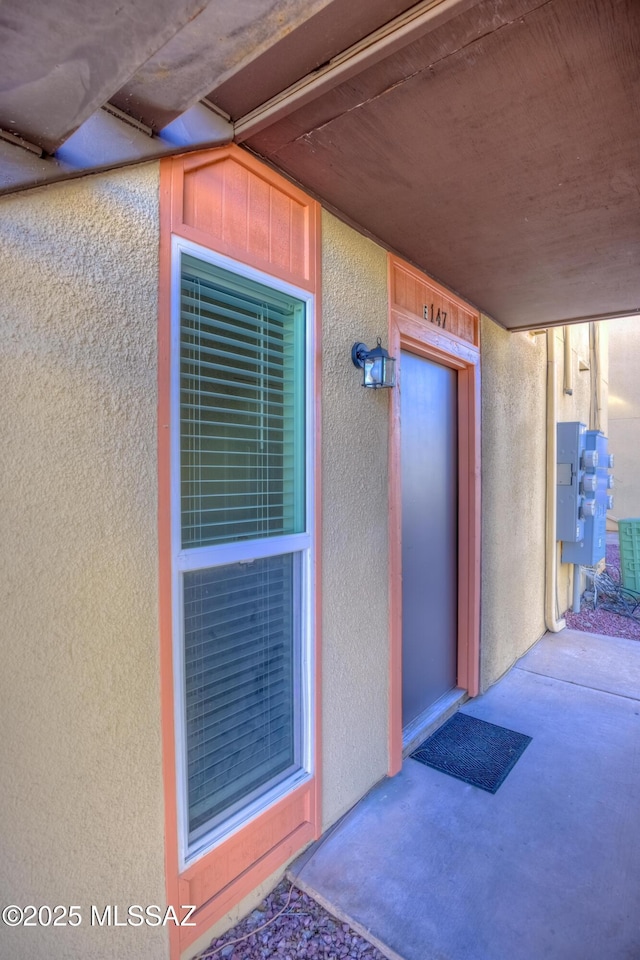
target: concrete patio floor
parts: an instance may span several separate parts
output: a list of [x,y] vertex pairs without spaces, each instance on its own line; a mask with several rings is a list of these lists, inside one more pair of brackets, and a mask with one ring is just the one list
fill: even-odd
[[387,957],[420,960],[640,960],[640,642],[564,630],[561,634],[545,636],[505,677],[482,696],[463,705],[464,713],[525,733],[534,738],[495,796],[408,759],[397,777],[382,782],[289,871],[294,881],[331,911],[375,942]]

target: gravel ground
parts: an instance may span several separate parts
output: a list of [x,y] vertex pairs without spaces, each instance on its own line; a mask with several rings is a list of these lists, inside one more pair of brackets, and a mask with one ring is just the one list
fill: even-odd
[[271,957],[281,960],[385,960],[384,956],[370,943],[322,908],[317,902],[285,880],[247,917],[221,937],[213,941],[207,950],[201,954],[199,960],[266,960]]
[[[605,635],[640,640],[640,620],[633,619],[605,610],[599,604],[594,610],[593,601],[583,600],[579,615],[568,611],[565,617],[568,627],[586,632],[597,633]],[[615,543],[609,543],[606,548],[606,571],[615,582],[620,583],[620,567],[619,546]]]

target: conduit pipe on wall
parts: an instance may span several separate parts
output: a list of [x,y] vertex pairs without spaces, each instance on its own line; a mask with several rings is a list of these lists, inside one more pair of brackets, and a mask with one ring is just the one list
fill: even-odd
[[590,385],[591,389],[590,412],[590,420],[589,425],[590,429],[598,430],[602,430],[600,367],[600,329],[599,324],[595,322],[591,322],[589,326],[590,366]]
[[[564,353],[563,376],[563,393],[570,396],[573,395],[573,375],[571,326],[567,325],[563,328],[564,336]],[[581,585],[581,567],[577,564],[573,564],[573,602],[572,609],[574,613],[580,613],[581,597],[580,591]]]
[[566,626],[565,620],[556,617],[557,551],[556,528],[557,436],[557,377],[556,338],[554,329],[547,329],[547,392],[546,415],[546,533],[545,556],[545,622],[547,630],[551,632],[558,632]]
[[564,380],[563,389],[564,394],[569,395],[573,395],[573,377],[572,354],[571,331],[571,326],[564,326],[564,367],[563,376]]

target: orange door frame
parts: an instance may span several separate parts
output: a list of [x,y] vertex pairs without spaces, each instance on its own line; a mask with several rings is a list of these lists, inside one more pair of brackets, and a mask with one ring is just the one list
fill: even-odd
[[402,561],[401,442],[400,393],[402,389],[401,349],[454,369],[458,372],[458,461],[459,465],[458,548],[458,631],[457,684],[471,696],[479,694],[480,548],[480,354],[478,346],[478,317],[474,314],[473,343],[397,304],[394,293],[397,270],[414,278],[419,286],[427,285],[430,293],[469,312],[469,307],[446,290],[395,257],[389,256],[389,353],[397,358],[398,382],[392,393],[390,409],[389,462],[389,565],[390,587],[390,664],[389,775],[397,774],[402,764]]

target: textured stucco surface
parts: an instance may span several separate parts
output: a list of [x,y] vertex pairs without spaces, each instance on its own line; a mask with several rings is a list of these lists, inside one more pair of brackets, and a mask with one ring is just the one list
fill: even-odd
[[[545,562],[547,335],[533,336],[527,333],[508,333],[484,317],[481,328],[482,398],[482,524],[481,683],[483,690],[498,679],[545,631],[544,606]],[[564,327],[555,329],[557,421],[579,421],[594,427],[596,420],[596,380],[599,384],[600,428],[607,433],[607,332],[600,323],[598,357],[590,347],[589,324],[579,324],[571,327],[572,394],[565,393],[564,360]],[[572,603],[572,567],[560,563],[560,543],[557,547],[557,614],[561,616]]]
[[[158,171],[155,163],[0,200],[0,309],[4,479],[0,563],[3,670],[0,676],[0,763],[11,774],[0,778],[0,899],[5,903],[79,904],[88,919],[90,904],[165,903],[157,609],[156,333],[158,268]],[[388,391],[364,391],[349,355],[354,340],[387,342],[387,252],[323,211],[322,408],[323,828],[334,822],[386,774],[388,758]],[[482,554],[481,681],[484,689],[501,676],[544,632],[546,337],[509,333],[482,318]],[[95,928],[87,920],[77,929],[0,931],[0,954],[21,959],[158,960],[167,956],[166,932],[155,929]],[[557,330],[558,418],[589,422],[594,372],[587,327],[572,328],[574,396],[563,394],[563,330]],[[186,953],[237,921],[279,880],[280,869]],[[560,568],[558,590],[560,613],[570,603],[569,571]],[[600,364],[601,398],[606,411],[606,368]],[[579,359],[591,367],[580,374]]]
[[640,517],[640,320],[636,318],[625,318],[608,322],[609,342],[609,427],[610,447],[615,456],[615,467],[613,472],[615,477],[613,518]]
[[546,339],[524,333],[509,333],[483,316],[481,325],[482,417],[482,519],[481,618],[481,685],[484,690],[502,675],[544,632],[545,520],[545,481]]
[[158,266],[158,167],[154,164],[47,188],[0,201],[0,296],[3,495],[0,562],[2,629],[0,777],[0,902],[21,904],[80,905],[84,919],[79,927],[1,930],[1,955],[13,959],[160,960],[168,954],[166,931],[156,928],[101,928],[90,925],[89,906],[165,903],[157,607],[156,339]]
[[[601,382],[600,397],[603,402],[603,385],[605,381],[605,371],[602,359],[595,358],[590,348],[589,324],[575,324],[570,330],[573,394],[564,393],[564,348],[565,328],[561,327],[555,329],[556,342],[558,418],[559,422],[577,420],[583,422],[590,428],[596,426],[594,378],[599,377]],[[599,334],[603,351],[606,343],[606,324],[599,324]],[[606,433],[606,402],[601,409],[600,426]],[[589,368],[580,370],[581,365]]]
[[365,390],[361,385],[361,373],[351,363],[350,350],[356,340],[374,347],[377,335],[387,345],[387,261],[385,251],[324,211],[323,216],[322,348],[323,352],[322,429],[323,570],[322,575],[323,657],[323,825],[328,827],[386,773],[388,728],[388,565],[387,558],[388,466],[388,391]]

